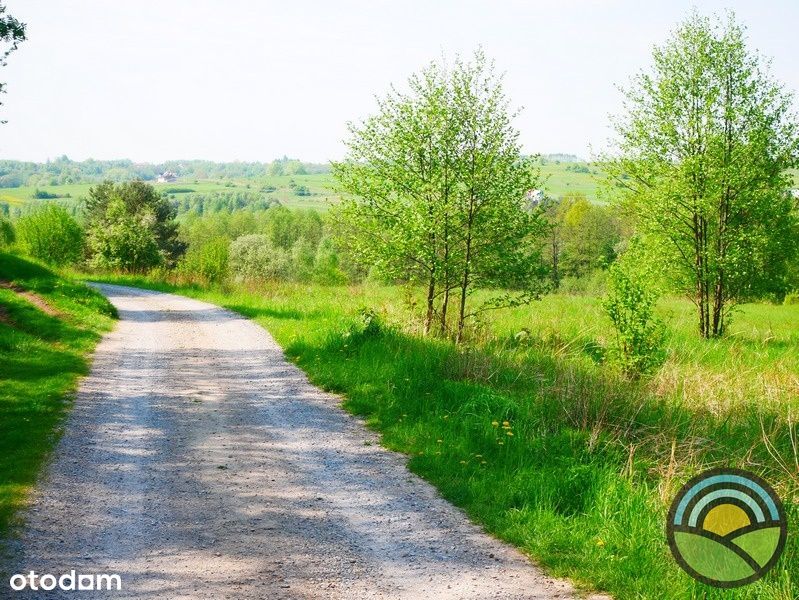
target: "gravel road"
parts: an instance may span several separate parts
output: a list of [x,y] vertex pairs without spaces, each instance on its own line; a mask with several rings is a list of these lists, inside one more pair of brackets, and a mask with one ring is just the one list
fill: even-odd
[[338,399],[310,385],[302,372],[288,362],[270,335],[255,323],[218,307],[183,297],[118,286],[97,286],[118,308],[121,322],[98,346],[90,376],[84,379],[54,457],[41,481],[4,571],[48,573],[119,573],[122,592],[12,592],[5,576],[0,596],[15,598],[256,599],[290,598],[407,599],[568,598],[573,593],[568,584],[546,576],[517,551],[481,532],[464,514],[439,497],[433,487],[407,471],[404,457],[380,448],[376,435],[339,408]]

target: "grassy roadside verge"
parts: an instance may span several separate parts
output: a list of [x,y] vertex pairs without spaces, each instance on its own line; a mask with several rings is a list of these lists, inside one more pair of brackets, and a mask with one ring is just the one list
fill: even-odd
[[[410,456],[410,469],[435,484],[445,497],[463,508],[489,531],[523,549],[555,575],[564,575],[621,598],[732,598],[789,600],[799,596],[799,543],[793,533],[780,563],[763,581],[737,590],[719,590],[697,583],[680,571],[666,548],[664,530],[666,504],[686,477],[710,465],[744,466],[767,475],[782,494],[789,512],[792,532],[799,523],[796,483],[789,470],[795,431],[790,424],[791,407],[782,396],[772,402],[749,402],[758,390],[730,390],[740,403],[724,407],[679,398],[691,392],[684,384],[662,393],[647,384],[629,384],[596,365],[590,354],[597,349],[586,343],[578,354],[559,350],[564,341],[493,336],[462,350],[444,342],[419,338],[390,323],[402,300],[397,292],[382,288],[335,288],[283,285],[254,292],[209,290],[135,278],[110,278],[105,280],[174,292],[223,305],[263,324],[316,385],[346,395],[346,409],[366,416],[371,426],[381,432],[383,444]],[[790,383],[797,340],[791,312],[779,311],[764,318],[757,309],[740,326],[754,328],[766,318],[777,343],[730,339],[707,347],[690,367],[732,383],[738,366],[761,356],[763,370],[772,364],[777,380]],[[680,351],[679,362],[699,352],[698,345]],[[585,302],[570,309],[576,314],[591,309]],[[785,320],[784,331],[779,329],[775,317]],[[732,352],[734,362],[721,360]],[[521,318],[516,312],[504,321]],[[680,337],[676,346],[689,343]]]
[[59,434],[59,427],[68,409],[70,394],[74,391],[78,378],[88,371],[88,357],[103,333],[111,328],[115,311],[105,298],[81,283],[62,277],[39,265],[10,254],[0,253],[0,540],[6,535],[16,512],[23,504]]

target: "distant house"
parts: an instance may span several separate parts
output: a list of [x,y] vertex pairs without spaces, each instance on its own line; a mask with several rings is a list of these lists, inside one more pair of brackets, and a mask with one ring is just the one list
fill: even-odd
[[177,177],[176,173],[170,171],[166,171],[157,177],[157,183],[172,183],[177,181]]
[[539,205],[544,201],[545,195],[543,190],[537,189],[531,189],[526,192],[525,197],[529,207],[533,208]]

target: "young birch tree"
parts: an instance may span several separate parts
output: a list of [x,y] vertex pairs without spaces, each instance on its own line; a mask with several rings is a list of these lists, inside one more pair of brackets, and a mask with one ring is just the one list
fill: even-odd
[[777,291],[797,241],[796,216],[788,191],[791,182],[786,170],[797,164],[797,123],[791,112],[791,97],[768,74],[762,58],[747,49],[743,29],[730,14],[726,21],[712,21],[695,13],[680,25],[667,43],[654,51],[653,72],[640,74],[626,93],[627,115],[617,123],[620,156],[606,161],[607,172],[622,190],[622,202],[640,231],[656,242],[656,253],[664,273],[671,273],[679,289],[691,298],[698,309],[698,330],[703,338],[722,335],[735,302]]
[[[531,160],[523,159],[499,78],[480,51],[471,62],[457,61],[451,70],[436,63],[410,78],[407,94],[394,90],[379,103],[379,113],[352,127],[347,160],[334,165],[334,173],[347,198],[336,211],[344,244],[385,277],[424,285],[426,291],[425,334],[431,331],[437,315],[441,333],[449,332],[450,305],[457,305],[456,339],[462,339],[465,321],[485,307],[524,301],[534,296],[532,275],[538,276],[541,265],[533,239],[544,225],[524,207],[524,193],[538,184]],[[515,294],[501,293],[475,311],[467,310],[468,298],[476,287],[514,288]]]
[[408,93],[393,89],[379,104],[379,112],[358,124],[350,124],[349,154],[344,162],[334,164],[333,170],[339,185],[347,196],[335,212],[343,235],[341,241],[366,264],[373,267],[385,278],[406,280],[426,287],[426,312],[423,331],[428,334],[433,324],[437,297],[448,293],[447,281],[449,276],[445,263],[449,260],[449,214],[453,187],[452,162],[454,123],[447,110],[450,103],[445,71],[438,65],[432,64],[419,74],[410,77]]

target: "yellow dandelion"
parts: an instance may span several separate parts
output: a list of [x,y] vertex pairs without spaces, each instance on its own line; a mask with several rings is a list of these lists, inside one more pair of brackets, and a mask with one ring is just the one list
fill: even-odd
[[482,462],[481,460],[481,464],[487,464],[487,461],[483,460]]
[[508,436],[512,436],[514,435],[512,431],[507,431],[506,434]]
[[510,425],[509,421],[503,421],[502,425],[506,427],[510,426]]
[[596,543],[597,546],[599,547],[603,547],[605,546],[605,542],[601,539],[598,539]]
[[462,460],[461,459],[460,464],[466,464],[466,461],[464,460]]
[[496,421],[492,421],[491,425],[494,427],[498,427],[499,425],[500,424]]
[[443,440],[441,439],[439,439],[438,438],[437,443],[443,443]]

